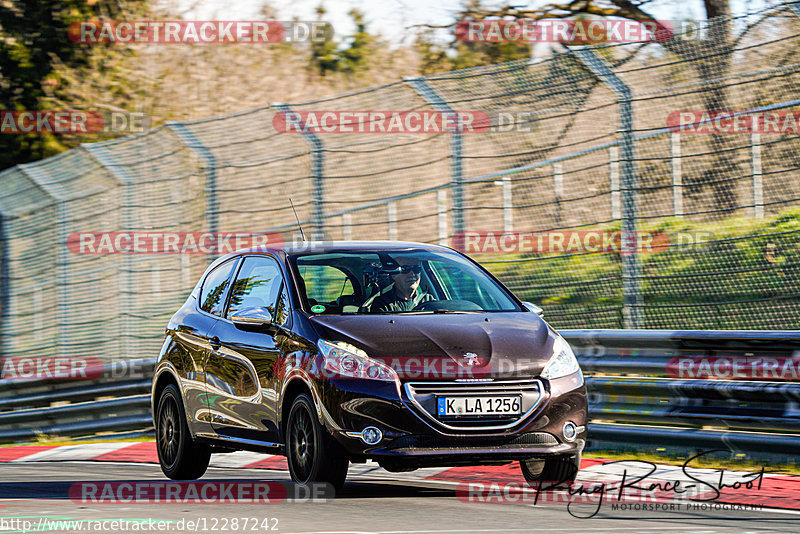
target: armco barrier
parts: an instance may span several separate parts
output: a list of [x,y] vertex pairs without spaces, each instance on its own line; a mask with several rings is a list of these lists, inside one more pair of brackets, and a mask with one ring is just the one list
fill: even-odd
[[[800,332],[707,331],[562,330],[562,334],[572,345],[585,371],[590,407],[589,449],[691,451],[714,448],[755,459],[764,458],[797,463],[800,458],[800,381],[792,374],[800,361]],[[4,381],[0,396],[0,442],[27,440],[43,435],[81,436],[101,432],[139,431],[153,429],[150,413],[150,379],[140,376],[111,380],[113,364],[108,364],[98,378],[82,381]],[[689,362],[683,370],[704,375],[699,378],[674,378],[680,362]],[[153,372],[154,358],[136,362],[146,375]],[[775,380],[754,379],[764,374],[764,365]],[[725,375],[718,378],[705,376],[705,371]],[[703,373],[696,372],[706,362]]]
[[763,379],[767,381],[800,381],[800,331],[679,331],[657,330],[564,330],[563,334],[571,344],[586,373],[596,373],[647,376],[661,376],[675,378]]
[[720,449],[755,459],[766,459],[798,463],[800,454],[800,331],[673,331],[651,330],[570,330],[562,332],[572,346],[587,376],[591,421],[588,445],[590,449],[683,451],[705,449]]
[[124,370],[136,370],[117,377],[121,367],[114,362],[105,364],[85,374],[94,378],[78,380],[37,379],[33,380],[0,380],[0,442],[9,442],[29,440],[42,436],[81,436],[104,432],[116,432],[146,430],[153,427],[150,412],[150,387],[155,358],[137,360],[125,360]]

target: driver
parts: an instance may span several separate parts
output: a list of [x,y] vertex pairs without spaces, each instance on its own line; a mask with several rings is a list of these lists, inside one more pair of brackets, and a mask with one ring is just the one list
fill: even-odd
[[410,311],[424,303],[436,300],[432,295],[419,289],[422,266],[412,258],[401,258],[397,260],[401,273],[391,275],[395,283],[392,289],[376,298],[371,307],[373,312],[389,312]]

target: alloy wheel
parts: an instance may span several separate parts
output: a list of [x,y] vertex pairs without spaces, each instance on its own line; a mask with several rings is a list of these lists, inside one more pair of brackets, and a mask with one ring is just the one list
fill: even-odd
[[289,445],[290,451],[297,475],[301,480],[306,481],[311,477],[313,466],[315,450],[316,445],[313,424],[311,416],[305,406],[300,406],[297,410],[291,424],[289,436]]
[[158,445],[161,450],[163,459],[167,465],[174,465],[177,459],[181,436],[181,426],[178,418],[177,407],[174,400],[171,397],[166,399],[162,405],[159,420]]

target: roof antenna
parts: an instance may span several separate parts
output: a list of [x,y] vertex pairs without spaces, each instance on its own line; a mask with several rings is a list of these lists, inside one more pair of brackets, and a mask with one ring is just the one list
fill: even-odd
[[289,197],[290,203],[291,206],[297,221],[298,227],[300,231],[303,242],[307,241],[304,234],[302,227],[292,201],[291,197]]

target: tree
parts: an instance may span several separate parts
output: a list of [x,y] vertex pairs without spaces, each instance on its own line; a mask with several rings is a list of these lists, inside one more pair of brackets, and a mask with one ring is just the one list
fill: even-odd
[[[113,59],[128,54],[126,50],[115,45],[90,45],[71,42],[67,31],[70,23],[102,18],[115,19],[127,18],[146,9],[147,2],[136,3],[133,13],[124,0],[8,0],[0,4],[0,109],[14,111],[65,109],[74,103],[70,98],[74,89],[84,81],[70,75],[71,70],[93,69],[97,67],[97,58]],[[76,145],[87,139],[65,141],[65,138],[46,133],[0,134],[0,169],[42,158],[64,150],[71,144]]]
[[[525,58],[530,56],[530,48],[526,43],[506,42],[464,42],[457,39],[445,46],[441,46],[434,42],[431,32],[427,30],[420,33],[416,42],[416,48],[422,59],[420,69],[422,74],[461,69],[507,62]],[[481,20],[469,15],[473,13],[482,13],[484,9],[481,4],[481,0],[466,0],[463,10],[457,20]]]
[[[355,33],[349,37],[347,46],[340,46],[334,41],[332,28],[327,28],[325,40],[313,43],[311,49],[311,66],[322,76],[340,72],[350,75],[361,74],[370,68],[370,58],[375,56],[377,45],[377,38],[368,32],[363,12],[357,9],[353,9],[348,12],[356,27]],[[319,21],[326,13],[325,6],[320,5],[316,11]]]
[[352,73],[356,73],[364,70],[368,65],[368,58],[375,53],[375,37],[367,32],[363,13],[357,9],[353,9],[348,13],[354,22],[356,27],[356,31],[352,37],[349,46],[341,51],[342,67],[345,72]]
[[[333,31],[329,24],[325,32],[325,40],[312,42],[311,51],[310,62],[312,69],[318,72],[321,76],[325,76],[329,73],[336,72],[340,70],[341,59],[338,53],[336,44],[333,38]],[[316,9],[317,20],[321,21],[327,12],[321,3]]]
[[[667,39],[660,43],[665,49],[691,64],[700,80],[704,80],[708,88],[701,93],[704,108],[711,113],[730,110],[726,81],[731,69],[732,52],[736,43],[732,35],[729,0],[703,0],[709,27],[705,38],[694,41],[679,39]],[[603,0],[602,5],[596,0],[575,0],[567,4],[550,4],[540,8],[530,9],[508,6],[498,9],[486,9],[476,6],[476,0],[459,13],[459,19],[481,20],[498,18],[529,19],[569,18],[584,15],[621,18],[655,23],[660,33],[671,31],[643,8],[647,1],[635,2],[628,0]],[[738,161],[731,156],[732,143],[731,136],[715,133],[710,135],[711,163],[700,182],[710,185],[714,191],[717,211],[732,212],[737,207],[734,177],[743,175],[743,171]]]

